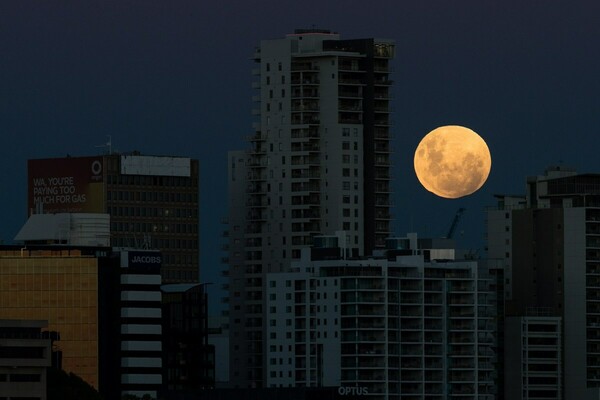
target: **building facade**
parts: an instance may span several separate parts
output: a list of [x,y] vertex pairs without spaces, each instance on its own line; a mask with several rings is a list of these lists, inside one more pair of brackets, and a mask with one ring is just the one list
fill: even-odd
[[53,339],[52,359],[55,366],[78,376],[94,387],[106,398],[118,398],[125,394],[143,395],[148,394],[156,398],[163,385],[162,350],[161,269],[161,256],[159,251],[145,251],[63,245],[50,245],[4,246],[0,251],[0,319],[47,320],[47,326],[42,329]]
[[162,255],[159,251],[145,250],[120,250],[99,254],[100,276],[99,294],[101,306],[99,310],[100,332],[100,364],[101,378],[100,393],[106,398],[118,398],[128,394],[140,397],[148,395],[156,399],[163,386],[163,344],[162,315],[161,270]]
[[[505,309],[507,320],[511,317],[530,318],[532,310],[545,310],[545,316],[558,318],[561,325],[562,352],[556,361],[561,369],[558,383],[549,380],[546,388],[549,393],[555,393],[558,384],[558,397],[586,399],[597,398],[600,393],[600,337],[597,332],[600,325],[600,174],[578,174],[574,171],[559,167],[547,169],[543,176],[529,177],[527,181],[527,192],[525,196],[498,196],[498,206],[488,210],[488,257],[501,260],[505,265]],[[522,391],[522,398],[534,398],[531,392]],[[505,364],[507,377],[512,367],[507,360]],[[506,387],[507,394],[511,384],[507,378]],[[508,358],[508,346],[504,353]]]
[[373,39],[341,40],[338,34],[320,30],[298,30],[282,39],[262,41],[255,52],[254,86],[256,90],[253,132],[249,138],[250,150],[229,153],[230,214],[229,219],[229,304],[231,339],[231,355],[237,355],[238,361],[229,363],[232,367],[230,378],[235,387],[261,387],[266,383],[263,333],[265,329],[263,287],[266,273],[288,271],[291,261],[300,259],[301,249],[311,245],[315,235],[340,233],[346,253],[354,257],[370,254],[376,249],[383,248],[390,231],[390,94],[389,63],[395,53],[393,41]]
[[0,319],[0,377],[0,392],[4,398],[15,399],[47,400],[47,368],[51,366],[51,339],[43,337],[42,331],[47,325],[46,321],[26,320],[12,320]]
[[0,249],[0,319],[46,320],[48,324],[44,329],[59,334],[58,339],[54,341],[55,351],[60,352],[62,369],[75,374],[97,389],[99,388],[98,273],[98,262],[96,258],[83,255],[80,250],[62,249],[6,249]]
[[506,347],[506,359],[507,367],[506,380],[511,383],[506,388],[506,399],[562,399],[562,350],[563,346],[562,337],[562,317],[556,317],[542,316],[548,310],[538,309],[532,309],[529,316],[513,317],[507,318],[505,326],[506,342],[512,344]]
[[[353,260],[322,258],[316,250],[304,252],[305,257],[294,264],[293,271],[267,275],[267,380],[268,387],[337,387],[340,393],[358,398],[383,399],[438,399],[451,398],[472,399],[495,399],[495,296],[490,275],[474,261],[453,261],[453,251],[446,249],[417,249],[415,238],[402,240],[402,250],[389,253],[387,257]],[[444,260],[434,260],[443,253]]]
[[171,284],[161,286],[163,301],[162,305],[163,313],[163,330],[164,344],[163,349],[164,387],[167,392],[193,392],[203,389],[215,389],[215,347],[209,343],[209,334],[206,284]]
[[198,203],[198,160],[183,157],[147,156],[135,153],[126,155],[115,154],[93,157],[76,157],[28,160],[28,205],[29,215],[36,213],[110,213],[110,246],[146,249],[160,249],[163,255],[163,281],[168,282],[199,282]]

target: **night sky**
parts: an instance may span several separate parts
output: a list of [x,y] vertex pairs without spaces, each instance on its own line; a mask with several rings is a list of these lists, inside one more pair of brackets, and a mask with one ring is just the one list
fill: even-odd
[[[261,39],[280,38],[298,28],[323,28],[339,32],[344,39],[367,37],[389,38],[396,40],[396,57],[393,63],[394,202],[395,232],[400,236],[411,230],[423,235],[445,235],[458,207],[467,208],[456,235],[460,246],[483,252],[484,207],[494,204],[493,193],[524,193],[525,176],[541,174],[547,166],[559,164],[575,167],[579,172],[599,172],[600,78],[600,1],[461,0],[415,1],[208,1],[45,1],[7,0],[0,2],[0,134],[2,158],[0,172],[0,239],[9,244],[26,219],[26,159],[100,154],[106,135],[112,135],[113,149],[124,152],[138,150],[145,154],[178,155],[199,158],[201,167],[201,281],[219,282],[221,218],[226,216],[226,152],[246,148],[244,137],[251,134],[252,52]],[[477,131],[488,143],[494,164],[487,184],[476,194],[457,200],[444,200],[425,191],[419,184],[412,169],[413,152],[422,137],[439,125],[460,124]]]

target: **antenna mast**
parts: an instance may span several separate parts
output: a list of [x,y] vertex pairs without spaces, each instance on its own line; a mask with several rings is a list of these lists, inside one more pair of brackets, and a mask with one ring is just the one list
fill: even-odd
[[107,148],[108,150],[108,154],[111,155],[112,155],[112,136],[110,135],[106,135],[107,139],[107,142],[104,144],[94,146],[97,148]]

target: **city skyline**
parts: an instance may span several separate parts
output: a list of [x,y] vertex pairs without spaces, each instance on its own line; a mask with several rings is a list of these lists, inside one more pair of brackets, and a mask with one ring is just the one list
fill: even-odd
[[[201,267],[206,280],[218,282],[221,218],[225,216],[227,150],[244,148],[243,138],[251,134],[251,55],[260,38],[278,38],[298,28],[318,27],[340,32],[342,38],[379,37],[396,40],[396,56],[393,66],[393,156],[392,177],[395,224],[390,229],[401,237],[407,230],[430,236],[443,236],[459,206],[468,209],[459,228],[459,244],[482,250],[484,206],[493,204],[493,193],[523,193],[522,176],[541,174],[548,165],[563,162],[583,173],[594,171],[597,140],[590,131],[600,122],[595,112],[600,82],[595,73],[600,65],[593,47],[600,37],[600,28],[592,21],[599,5],[584,3],[566,5],[551,1],[541,7],[517,2],[491,6],[468,1],[458,6],[437,2],[406,4],[375,2],[368,17],[359,5],[341,8],[333,2],[317,8],[316,4],[264,3],[261,8],[240,1],[233,5],[199,4],[181,1],[170,8],[154,1],[141,4],[49,6],[24,1],[0,4],[0,25],[6,41],[2,44],[0,128],[4,153],[0,203],[6,210],[0,239],[9,244],[26,219],[26,163],[27,159],[96,155],[109,134],[116,150],[190,157],[200,159],[200,189]],[[446,124],[461,124],[476,130],[489,144],[494,163],[488,182],[479,192],[465,199],[449,201],[436,198],[420,187],[412,169],[412,154],[419,140],[430,130]]]

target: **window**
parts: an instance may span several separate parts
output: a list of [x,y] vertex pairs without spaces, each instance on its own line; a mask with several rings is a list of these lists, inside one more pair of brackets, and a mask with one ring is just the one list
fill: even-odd
[[348,168],[343,168],[343,177],[350,177],[350,169]]
[[270,83],[270,78],[268,75],[266,78],[266,84],[269,85]]
[[342,136],[347,137],[351,136],[350,135],[350,128],[342,128]]
[[343,155],[342,158],[342,162],[346,164],[350,163],[350,155]]
[[343,230],[350,230],[350,223],[348,222],[343,222]]
[[350,204],[350,196],[343,196],[343,203],[346,204]]
[[343,184],[343,190],[350,190],[350,182],[346,181],[344,181]]
[[343,211],[343,216],[346,217],[350,217],[350,209],[344,208]]
[[270,63],[266,63],[266,70],[267,72],[270,71]]
[[282,75],[281,78],[281,83],[284,84],[285,84],[285,75]]
[[342,149],[345,150],[350,150],[350,142],[346,141],[345,141],[343,142],[342,143]]
[[276,281],[269,281],[269,284],[271,288],[275,288],[276,286]]

